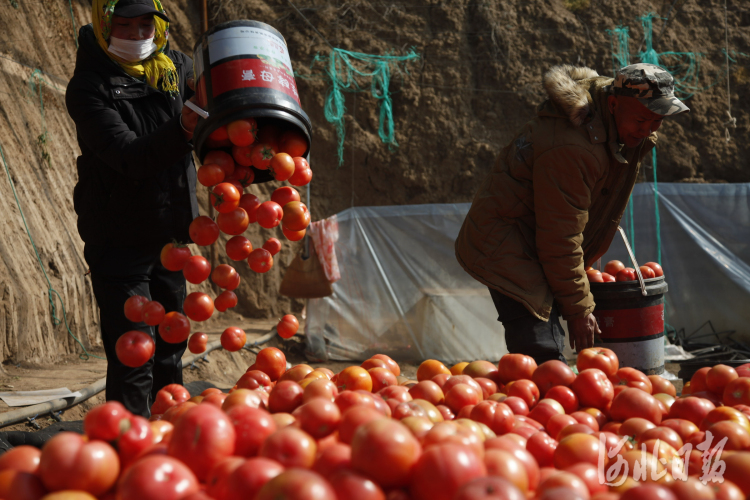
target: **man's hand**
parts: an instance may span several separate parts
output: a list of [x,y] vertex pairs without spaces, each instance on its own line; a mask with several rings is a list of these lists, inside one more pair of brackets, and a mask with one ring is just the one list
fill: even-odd
[[[181,124],[183,128],[183,134],[188,141],[191,139],[199,117],[192,109],[183,105],[181,119]],[[189,78],[186,82],[189,88],[194,91],[194,78]],[[188,99],[195,104],[196,103],[195,96]]]
[[582,318],[571,319],[567,321],[571,347],[575,351],[579,352],[586,348],[594,347],[594,334],[600,335],[601,331],[593,314],[589,314]]

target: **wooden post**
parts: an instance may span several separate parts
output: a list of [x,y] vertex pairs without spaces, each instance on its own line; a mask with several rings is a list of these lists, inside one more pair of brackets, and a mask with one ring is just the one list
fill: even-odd
[[198,0],[200,5],[201,19],[201,29],[204,34],[208,29],[208,19],[207,4],[207,0]]

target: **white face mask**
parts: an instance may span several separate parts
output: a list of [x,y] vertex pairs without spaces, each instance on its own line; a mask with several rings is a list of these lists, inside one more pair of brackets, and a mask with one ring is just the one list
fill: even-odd
[[153,41],[153,37],[142,40],[129,40],[110,37],[110,44],[108,48],[109,52],[129,62],[137,62],[145,59],[157,50],[157,46]]

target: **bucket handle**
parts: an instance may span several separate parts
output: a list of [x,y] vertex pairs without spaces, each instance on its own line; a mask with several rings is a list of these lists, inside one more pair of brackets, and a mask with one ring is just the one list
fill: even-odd
[[627,238],[625,232],[621,226],[618,226],[618,229],[623,239],[626,249],[633,264],[635,272],[638,278],[642,293],[643,296],[647,296],[647,292],[645,283],[637,261]]

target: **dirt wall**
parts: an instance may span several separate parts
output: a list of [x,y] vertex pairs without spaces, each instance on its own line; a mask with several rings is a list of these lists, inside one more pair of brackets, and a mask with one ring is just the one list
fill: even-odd
[[[621,24],[630,26],[632,62],[644,36],[637,17],[651,11],[666,19],[654,20],[655,50],[701,53],[699,87],[709,87],[688,100],[692,112],[664,122],[657,151],[659,181],[712,182],[750,182],[750,119],[748,95],[750,91],[750,7],[741,0],[728,1],[731,94],[726,91],[723,0],[666,0],[662,1],[586,0],[475,0],[382,2],[373,0],[295,0],[296,9],[285,0],[208,0],[210,24],[243,17],[269,22],[286,36],[295,69],[302,102],[314,125],[312,202],[313,219],[326,217],[354,205],[468,202],[499,152],[544,98],[540,83],[542,73],[555,63],[585,64],[604,74],[612,74],[611,46],[607,30]],[[97,315],[72,205],[72,191],[76,181],[75,158],[79,152],[73,124],[64,108],[64,89],[74,67],[75,51],[71,5],[77,27],[90,21],[90,1],[81,0],[0,0],[0,134],[0,141],[32,235],[51,284],[64,300],[71,329],[87,347],[99,345]],[[21,360],[53,361],[78,349],[63,325],[52,325],[46,281],[25,230],[4,170],[0,175],[0,206],[5,216],[0,219],[0,354],[6,362]],[[397,148],[390,150],[378,137],[379,103],[370,93],[346,93],[346,139],[343,165],[338,167],[335,127],[325,120],[324,103],[330,84],[323,76],[321,63],[309,67],[315,54],[329,55],[329,44],[346,50],[371,54],[403,54],[411,47],[422,56],[401,70],[393,68],[391,84]],[[254,275],[245,265],[236,265],[243,278],[237,312],[251,317],[273,317],[289,311],[301,312],[302,302],[279,298],[277,291],[283,272],[300,246],[286,244],[271,273]],[[199,31],[198,0],[163,0],[173,22],[171,30],[173,45],[189,54]],[[729,143],[724,138],[728,96],[738,124]],[[27,84],[35,68],[41,70],[44,121],[38,96]],[[255,228],[248,232],[255,246],[278,232]],[[258,196],[267,197],[275,185],[252,186]],[[645,169],[644,181],[653,179],[653,170]],[[201,193],[202,211],[207,211],[206,195]],[[359,84],[369,90],[370,80],[361,78]],[[46,128],[46,142],[38,141]]]

